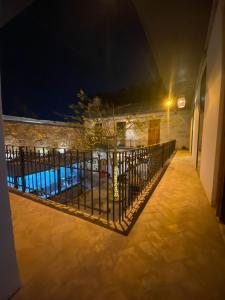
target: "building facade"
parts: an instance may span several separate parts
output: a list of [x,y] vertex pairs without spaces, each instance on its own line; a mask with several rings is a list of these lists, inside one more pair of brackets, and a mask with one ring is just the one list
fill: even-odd
[[[190,131],[190,122],[191,114],[189,110],[173,110],[168,114],[167,112],[143,113],[129,115],[123,114],[124,115],[115,116],[115,120],[118,129],[124,127],[124,135],[118,142],[118,146],[125,147],[133,147],[148,146],[153,144],[165,142],[172,139],[176,140],[178,149],[189,149]],[[81,149],[87,148],[83,141],[80,130],[73,126],[66,123],[31,119],[11,116],[4,116],[4,129],[5,145],[34,147],[39,148],[45,147],[50,148]],[[104,126],[105,125],[113,127],[113,119],[109,117],[100,119],[96,125]],[[134,122],[142,123],[142,126],[136,126]],[[133,123],[132,127],[127,123]]]
[[185,109],[177,110],[179,109],[174,109],[169,112],[165,111],[147,112],[131,113],[122,113],[113,117],[100,118],[91,123],[100,126],[107,127],[111,130],[115,125],[121,132],[121,128],[124,128],[123,132],[124,134],[118,138],[118,146],[127,148],[132,147],[146,147],[153,144],[162,143],[171,140],[176,140],[176,149],[189,149],[190,137],[190,129],[191,111]]

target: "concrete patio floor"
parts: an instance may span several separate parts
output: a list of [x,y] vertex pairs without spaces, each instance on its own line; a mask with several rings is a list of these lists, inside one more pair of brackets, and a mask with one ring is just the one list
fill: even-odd
[[14,194],[10,194],[12,209],[15,239],[17,254],[23,285],[20,291],[14,296],[13,300],[75,299],[80,300],[86,299],[145,300],[190,300],[201,299],[208,300],[225,299],[225,245],[215,215],[214,209],[210,207],[188,153],[178,152],[129,235],[126,237],[88,222],[23,198]]

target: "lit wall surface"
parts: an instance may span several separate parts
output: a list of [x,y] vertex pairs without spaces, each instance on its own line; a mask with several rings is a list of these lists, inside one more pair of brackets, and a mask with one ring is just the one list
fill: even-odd
[[[217,164],[216,158],[217,156],[217,150],[219,127],[220,110],[223,97],[222,92],[222,74],[223,48],[223,33],[222,29],[223,19],[223,1],[218,1],[218,4],[211,30],[208,45],[205,64],[200,71],[202,74],[206,67],[206,92],[204,114],[203,132],[202,139],[200,167],[200,177],[207,196],[212,205],[214,203],[214,196],[215,180]],[[201,79],[202,75],[200,74],[199,82],[196,91],[196,102],[194,111],[193,126],[192,153],[193,162],[196,163],[198,150],[199,122],[199,111],[200,91]]]
[[216,13],[208,48],[207,55],[207,90],[205,106],[204,121],[203,131],[202,146],[201,162],[200,171],[200,177],[207,195],[211,203],[213,200],[213,195],[214,181],[216,162],[216,149],[217,145],[219,120],[219,115],[222,98],[221,92],[222,80],[222,69],[223,49],[222,40],[223,42],[222,21],[222,11],[222,1],[219,1],[218,7]]

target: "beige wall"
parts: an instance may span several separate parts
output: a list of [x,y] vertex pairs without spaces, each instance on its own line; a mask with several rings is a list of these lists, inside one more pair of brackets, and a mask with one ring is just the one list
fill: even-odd
[[216,160],[216,152],[218,139],[218,135],[219,113],[221,105],[222,97],[222,92],[221,88],[222,84],[222,63],[223,55],[225,55],[223,47],[222,16],[222,9],[223,1],[219,1],[218,7],[216,12],[215,19],[212,30],[207,52],[207,89],[205,107],[204,120],[202,144],[202,150],[200,172],[200,176],[205,190],[210,202],[213,202],[213,192],[215,172]]
[[198,135],[199,119],[199,106],[200,105],[196,104],[194,109],[193,118],[193,130],[192,147],[192,158],[195,165],[196,165],[197,157],[197,151],[198,139]]
[[206,92],[205,105],[203,129],[201,158],[200,167],[200,177],[204,188],[208,198],[211,203],[214,204],[214,199],[215,177],[217,165],[217,152],[219,133],[220,132],[219,123],[220,113],[223,96],[222,86],[223,78],[223,60],[225,56],[225,51],[223,47],[223,31],[222,26],[223,22],[224,0],[219,0],[213,21],[208,41],[206,56],[206,61],[201,67],[198,84],[196,90],[194,114],[193,134],[192,145],[192,156],[194,163],[196,163],[197,153],[198,134],[199,114],[200,89],[202,74],[206,66]]
[[193,126],[192,141],[192,150],[191,148],[193,163],[194,161],[195,166],[197,166],[198,145],[199,133],[199,127],[200,115],[199,117],[200,111],[200,92],[201,84],[204,72],[206,68],[206,60],[204,59],[201,66],[198,78],[198,80],[195,93],[194,105],[194,109],[192,115]]

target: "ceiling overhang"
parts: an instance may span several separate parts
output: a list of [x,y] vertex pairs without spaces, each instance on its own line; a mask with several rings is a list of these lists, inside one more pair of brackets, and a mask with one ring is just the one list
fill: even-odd
[[134,0],[133,1],[150,45],[161,77],[169,93],[176,96],[186,96],[189,100],[193,100],[195,84],[201,59],[204,53],[204,48],[210,14],[211,4],[212,0],[184,1],[177,0],[165,1],[163,6],[162,1]]
[[0,28],[2,27],[14,17],[20,13],[27,7],[32,4],[35,0],[0,0]]

